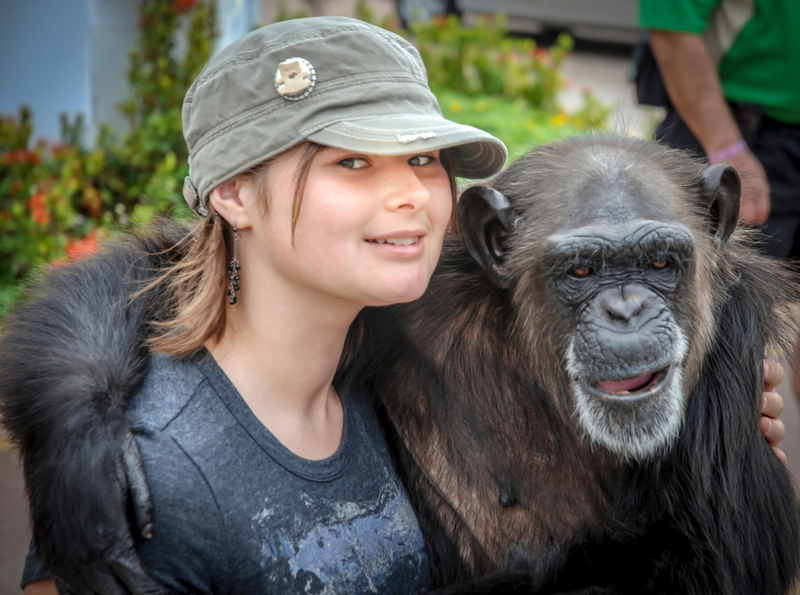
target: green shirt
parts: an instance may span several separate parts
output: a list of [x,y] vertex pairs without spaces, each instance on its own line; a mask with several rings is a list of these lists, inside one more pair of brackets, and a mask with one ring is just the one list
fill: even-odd
[[639,24],[642,28],[671,30],[693,33],[703,36],[717,63],[725,97],[730,100],[760,105],[767,115],[778,120],[791,123],[800,123],[800,0],[640,0]]

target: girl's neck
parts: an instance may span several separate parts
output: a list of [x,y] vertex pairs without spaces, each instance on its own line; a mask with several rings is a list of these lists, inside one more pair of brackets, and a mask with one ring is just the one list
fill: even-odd
[[255,278],[246,285],[243,281],[236,306],[228,306],[228,323],[222,340],[205,345],[258,419],[291,451],[305,458],[320,459],[334,454],[341,440],[343,415],[340,402],[332,385],[348,329],[359,309],[350,304],[320,303],[320,296],[287,291],[270,283],[259,283]]

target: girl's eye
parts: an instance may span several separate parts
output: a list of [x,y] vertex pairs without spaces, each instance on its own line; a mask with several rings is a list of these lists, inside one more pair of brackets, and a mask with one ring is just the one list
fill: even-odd
[[428,155],[417,155],[409,159],[408,163],[413,166],[424,166],[429,164],[435,161],[435,157]]
[[592,273],[592,269],[587,266],[579,266],[581,267],[576,267],[572,269],[568,272],[568,275],[577,278],[582,278],[587,276]]
[[369,164],[366,159],[361,157],[349,157],[351,158],[346,158],[340,161],[338,164],[348,169],[360,169],[365,167]]

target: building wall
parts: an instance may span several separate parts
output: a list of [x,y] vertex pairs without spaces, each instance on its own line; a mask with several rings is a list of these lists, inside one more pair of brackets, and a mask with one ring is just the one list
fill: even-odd
[[89,121],[93,116],[93,100],[90,90],[91,68],[91,0],[0,0],[0,113],[17,112],[21,104],[26,103],[33,109],[37,135],[56,138],[59,132],[58,115],[65,111],[71,116],[83,112]]
[[93,111],[92,133],[86,140],[91,140],[100,124],[105,123],[117,130],[126,130],[127,123],[117,106],[129,96],[129,86],[127,80],[130,52],[136,46],[138,39],[139,2],[135,0],[93,0],[95,11],[92,27],[92,46],[93,70],[91,83]]

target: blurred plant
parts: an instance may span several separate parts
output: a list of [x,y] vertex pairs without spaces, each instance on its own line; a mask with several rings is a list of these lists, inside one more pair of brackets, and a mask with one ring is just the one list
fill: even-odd
[[[130,122],[130,132],[118,136],[102,126],[92,150],[81,145],[83,118],[79,115],[71,122],[65,115],[61,117],[61,142],[49,145],[40,141],[31,147],[32,114],[24,105],[17,115],[0,119],[0,316],[18,293],[15,285],[39,265],[71,259],[93,252],[98,242],[120,228],[149,221],[158,213],[189,214],[180,193],[183,179],[188,172],[187,153],[181,130],[181,103],[186,91],[210,56],[215,36],[216,9],[213,0],[153,0],[141,3],[139,46],[132,52],[129,78],[131,97],[120,107]],[[179,56],[177,46],[186,48]]]
[[285,0],[279,0],[277,6],[277,13],[273,22],[281,22],[298,18],[305,18],[313,16],[307,6],[293,12],[289,9]]
[[469,95],[500,95],[509,99],[524,98],[532,109],[557,110],[557,93],[563,84],[559,69],[564,58],[573,47],[573,40],[568,34],[561,34],[550,49],[538,48],[534,40],[509,36],[505,16],[501,14],[492,19],[480,17],[474,26],[463,26],[455,14],[415,23],[410,27],[411,36],[427,67],[430,84],[434,92],[446,89]]
[[444,89],[438,95],[443,115],[448,119],[479,128],[488,132],[499,138],[506,144],[511,162],[535,146],[570,136],[578,135],[597,128],[595,117],[581,112],[570,114],[563,111],[554,112],[531,109],[524,99],[509,99],[499,96],[472,96]]

